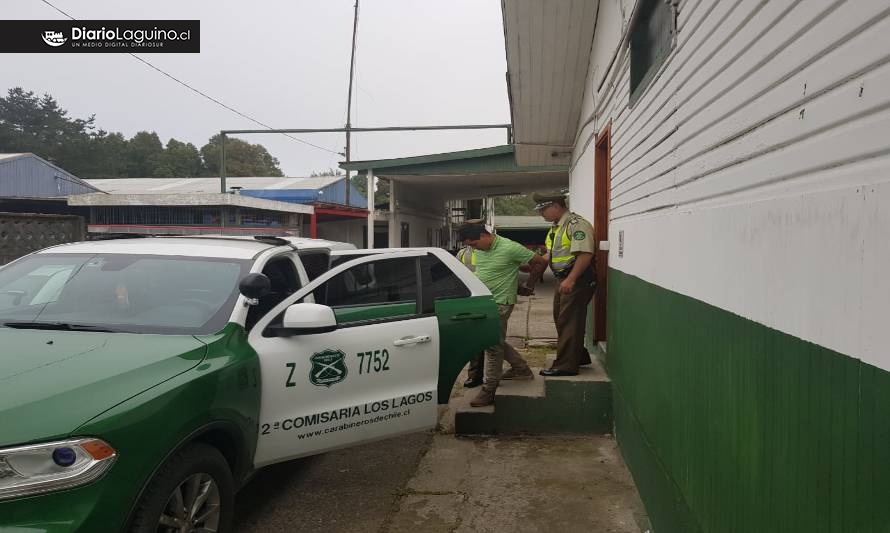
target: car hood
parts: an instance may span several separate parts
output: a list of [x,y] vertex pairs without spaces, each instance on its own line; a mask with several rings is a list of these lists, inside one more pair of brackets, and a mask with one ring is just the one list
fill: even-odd
[[0,446],[5,446],[63,437],[87,421],[119,403],[196,366],[206,354],[206,346],[192,336],[33,330],[0,328]]

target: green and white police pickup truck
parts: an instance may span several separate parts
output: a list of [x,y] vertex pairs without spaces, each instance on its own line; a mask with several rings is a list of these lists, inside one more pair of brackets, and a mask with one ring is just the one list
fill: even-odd
[[308,239],[195,237],[125,239],[68,244],[43,250],[0,267],[0,531],[56,532],[153,531],[226,531],[232,519],[234,493],[255,469],[269,464],[433,427],[437,420],[437,403],[445,403],[461,367],[483,348],[498,342],[499,326],[496,307],[487,289],[454,258],[442,249],[345,250],[349,245]]

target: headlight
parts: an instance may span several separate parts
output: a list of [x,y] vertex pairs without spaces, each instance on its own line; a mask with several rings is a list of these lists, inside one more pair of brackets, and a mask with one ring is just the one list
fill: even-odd
[[82,438],[48,443],[0,449],[0,500],[26,496],[70,488],[88,483],[100,477],[113,463],[117,456],[116,451],[102,440],[90,438]]

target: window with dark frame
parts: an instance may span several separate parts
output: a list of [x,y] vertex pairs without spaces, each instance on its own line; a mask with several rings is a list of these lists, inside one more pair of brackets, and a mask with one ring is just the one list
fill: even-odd
[[629,43],[630,49],[630,106],[634,105],[639,98],[669,54],[673,46],[675,25],[671,0],[640,0],[639,14],[631,31]]
[[471,292],[461,280],[455,275],[453,271],[440,260],[431,255],[421,258],[421,264],[430,268],[430,274],[431,292],[434,299],[439,300],[443,299],[466,298],[471,296]]
[[417,274],[415,257],[382,260],[356,265],[338,274],[314,290],[315,302],[335,308],[412,302],[417,300]]

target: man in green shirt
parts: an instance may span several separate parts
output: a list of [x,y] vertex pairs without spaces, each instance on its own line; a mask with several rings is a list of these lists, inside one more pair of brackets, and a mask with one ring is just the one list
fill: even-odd
[[[476,275],[491,292],[501,319],[501,342],[485,351],[485,369],[483,386],[478,396],[471,401],[471,406],[479,407],[493,404],[497,387],[501,379],[527,380],[534,377],[526,362],[506,340],[507,324],[517,299],[517,291],[519,283],[519,267],[524,264],[529,264],[530,268],[529,280],[527,284],[529,291],[533,290],[534,284],[548,264],[547,260],[515,242],[500,236],[493,235],[481,224],[464,224],[459,230],[459,237],[463,244],[476,250]],[[512,368],[502,375],[502,367],[505,358]]]

